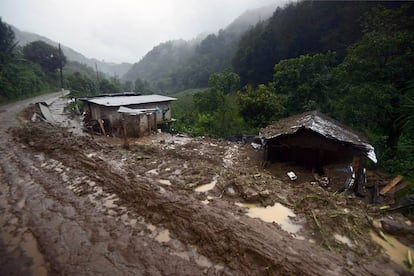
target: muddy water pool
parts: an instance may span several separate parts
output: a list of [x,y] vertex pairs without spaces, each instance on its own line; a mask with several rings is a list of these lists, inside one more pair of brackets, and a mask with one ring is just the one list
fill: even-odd
[[210,183],[199,186],[194,190],[197,192],[207,192],[211,190],[216,186],[217,182],[217,180],[218,176],[216,176],[218,175],[214,176],[212,181]]
[[408,260],[408,253],[410,250],[410,255],[414,254],[413,253],[411,249],[400,242],[394,237],[389,235],[386,236],[388,240],[389,241],[386,241],[379,236],[373,231],[371,229],[370,234],[371,238],[384,249],[387,255],[389,255],[390,259],[401,266],[405,268],[407,268],[406,264]]
[[243,207],[248,209],[247,216],[254,218],[258,218],[266,222],[272,223],[273,222],[279,224],[283,230],[292,234],[296,234],[300,230],[302,226],[298,224],[293,223],[290,218],[294,217],[296,216],[292,210],[286,207],[279,203],[276,203],[272,206],[263,207],[259,207],[253,204],[236,203],[237,206]]

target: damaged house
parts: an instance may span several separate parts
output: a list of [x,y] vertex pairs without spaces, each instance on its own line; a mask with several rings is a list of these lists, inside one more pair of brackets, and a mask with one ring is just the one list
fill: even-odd
[[[346,182],[353,182],[353,179],[359,181],[363,181],[364,176],[362,172],[361,158],[366,157],[375,163],[377,162],[374,147],[368,143],[367,139],[355,131],[335,120],[317,111],[312,111],[283,119],[260,130],[260,137],[264,141],[265,149],[265,160],[272,162],[276,161],[291,162],[306,167],[322,174],[328,175],[331,182],[341,182],[336,184],[342,185]],[[341,172],[346,175],[351,175],[352,179],[347,180],[342,177],[337,177]],[[352,186],[353,183],[345,183],[345,185]]]
[[105,135],[110,133],[117,136],[139,137],[148,134],[152,131],[163,126],[167,126],[172,122],[171,103],[177,99],[159,95],[129,95],[123,94],[118,96],[114,95],[99,97],[80,99],[84,102],[85,122],[85,126],[97,128]]

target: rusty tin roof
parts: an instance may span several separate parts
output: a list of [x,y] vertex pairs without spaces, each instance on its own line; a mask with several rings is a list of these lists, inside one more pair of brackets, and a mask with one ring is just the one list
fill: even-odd
[[282,119],[260,130],[260,136],[265,139],[268,140],[274,139],[278,137],[293,134],[302,129],[307,129],[317,133],[329,139],[335,140],[352,144],[357,148],[362,149],[365,153],[365,155],[375,163],[377,162],[374,147],[368,143],[367,139],[357,132],[337,121],[317,111],[308,112]]

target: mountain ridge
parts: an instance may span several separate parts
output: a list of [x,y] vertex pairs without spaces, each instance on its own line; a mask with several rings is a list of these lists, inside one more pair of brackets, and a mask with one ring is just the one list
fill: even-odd
[[122,77],[123,81],[134,81],[138,79],[149,83],[152,89],[159,91],[168,93],[196,87],[205,87],[211,74],[225,69],[231,67],[231,60],[236,51],[238,42],[242,35],[249,29],[255,26],[258,22],[266,20],[271,17],[278,5],[276,3],[256,9],[247,10],[235,19],[228,25],[224,28],[214,33],[210,33],[201,39],[185,40],[172,40],[161,43],[155,46],[140,60],[132,65],[131,69]]
[[[75,61],[86,65],[90,67],[95,68],[95,63],[99,71],[104,73],[108,76],[116,76],[121,77],[131,68],[132,64],[130,63],[120,63],[106,62],[100,61],[94,58],[88,58],[82,54],[65,45],[61,44],[62,51],[69,61]],[[15,38],[19,46],[24,46],[34,41],[40,40],[45,42],[51,45],[57,47],[59,43],[44,36],[34,33],[21,30],[14,26],[9,24],[15,34]]]

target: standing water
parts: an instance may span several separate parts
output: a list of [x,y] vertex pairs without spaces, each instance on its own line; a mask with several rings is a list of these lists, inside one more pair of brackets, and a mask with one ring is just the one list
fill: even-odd
[[301,229],[301,225],[295,224],[291,222],[290,217],[294,217],[296,216],[291,209],[288,208],[279,203],[276,203],[272,206],[262,207],[258,207],[254,204],[250,204],[236,203],[236,205],[241,207],[248,208],[247,216],[254,218],[259,218],[264,221],[270,223],[274,222],[280,225],[282,229],[292,234],[296,233]]
[[196,192],[205,192],[209,191],[213,189],[217,183],[218,174],[217,176],[216,174],[213,178],[212,182],[200,186],[195,189]]
[[383,247],[385,251],[389,256],[391,260],[405,268],[407,268],[405,264],[408,258],[408,251],[410,251],[410,248],[401,243],[395,238],[389,235],[387,235],[388,242],[379,237],[375,232],[371,230],[370,235],[373,241],[374,241],[378,244]]

